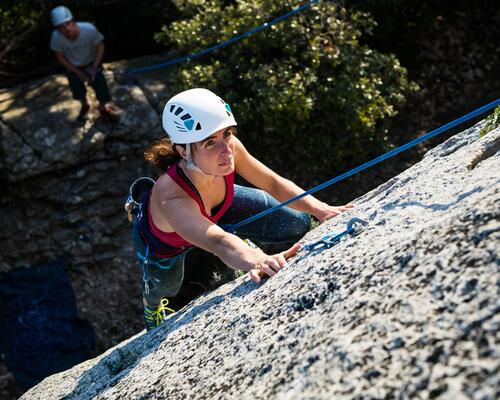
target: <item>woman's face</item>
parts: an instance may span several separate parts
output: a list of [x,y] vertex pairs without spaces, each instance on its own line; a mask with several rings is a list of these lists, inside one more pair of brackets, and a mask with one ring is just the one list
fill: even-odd
[[217,175],[222,176],[227,175],[235,170],[234,159],[235,143],[233,134],[235,131],[235,127],[229,127],[220,130],[214,133],[202,141],[195,143],[192,156],[195,162],[201,170],[210,175]]

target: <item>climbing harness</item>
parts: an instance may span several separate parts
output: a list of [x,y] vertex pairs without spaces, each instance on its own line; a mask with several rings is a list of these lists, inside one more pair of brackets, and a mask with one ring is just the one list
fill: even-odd
[[347,222],[346,226],[346,230],[339,233],[335,233],[331,234],[325,236],[319,240],[305,244],[299,249],[299,253],[304,252],[320,252],[331,247],[340,242],[342,238],[350,234],[355,235],[359,234],[361,231],[368,223],[367,221],[357,217],[353,217]]
[[287,18],[319,2],[319,0],[312,0],[307,3],[280,16],[269,22],[267,22],[249,31],[234,37],[224,42],[220,43],[198,52],[151,66],[138,68],[131,68],[124,71],[124,75],[141,73],[161,69],[188,60],[199,57],[203,55],[248,37],[282,21]]
[[[144,218],[143,203],[152,187],[154,186],[155,182],[152,178],[146,177],[140,177],[134,181],[130,187],[127,199],[125,205],[125,210],[131,214],[135,219]],[[171,257],[159,258],[155,256],[154,259],[151,258],[150,243],[142,237],[141,238],[145,246],[142,253],[140,250],[136,251],[136,256],[140,262],[143,274],[144,288],[146,294],[149,295],[150,291],[149,280],[150,282],[149,269],[150,266],[154,266],[166,270],[172,269],[173,265],[172,261],[175,257]],[[153,242],[153,249],[155,249],[155,245]]]

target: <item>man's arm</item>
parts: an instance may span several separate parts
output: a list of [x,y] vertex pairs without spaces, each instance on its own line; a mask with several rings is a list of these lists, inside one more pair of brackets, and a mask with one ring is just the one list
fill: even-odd
[[90,80],[93,81],[100,65],[103,59],[105,48],[104,44],[105,43],[101,42],[96,45],[96,55],[93,62],[92,67],[91,76]]

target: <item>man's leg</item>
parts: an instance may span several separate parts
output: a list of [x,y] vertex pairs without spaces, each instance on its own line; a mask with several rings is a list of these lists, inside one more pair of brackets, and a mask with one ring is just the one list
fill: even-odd
[[90,82],[90,83],[96,94],[96,97],[99,103],[99,107],[104,107],[107,103],[111,102],[111,98],[109,90],[106,79],[104,75],[102,67],[99,68],[95,76],[94,80]]
[[119,119],[118,109],[109,103],[113,102],[112,101],[107,82],[103,72],[103,70],[100,66],[94,80],[90,83],[96,94],[96,97],[99,103],[99,110],[101,117],[113,120]]
[[69,71],[66,75],[68,80],[69,86],[72,93],[74,99],[80,101],[81,107],[78,118],[82,119],[85,118],[89,110],[89,106],[86,97],[86,87],[84,82],[78,77],[74,74]]

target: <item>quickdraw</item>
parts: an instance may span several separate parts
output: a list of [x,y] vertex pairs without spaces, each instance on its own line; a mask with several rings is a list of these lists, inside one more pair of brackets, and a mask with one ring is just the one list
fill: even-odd
[[345,231],[338,233],[331,234],[324,237],[317,241],[308,243],[302,246],[299,252],[317,252],[322,251],[331,247],[340,242],[343,237],[352,234],[357,234],[369,223],[361,218],[353,217],[347,222],[347,226]]

